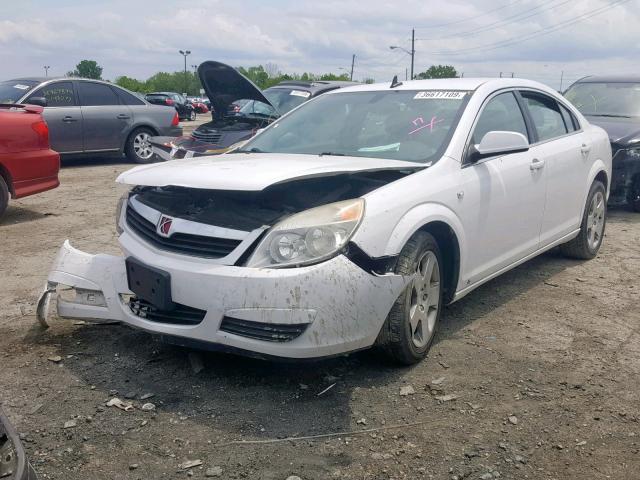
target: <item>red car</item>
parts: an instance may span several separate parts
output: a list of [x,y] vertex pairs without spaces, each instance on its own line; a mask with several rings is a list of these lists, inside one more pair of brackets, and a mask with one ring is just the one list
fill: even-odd
[[10,197],[16,199],[54,188],[59,185],[58,174],[60,166],[60,159],[58,153],[50,149],[49,136],[49,129],[42,116],[43,107],[31,105],[0,104],[0,216],[5,212]]

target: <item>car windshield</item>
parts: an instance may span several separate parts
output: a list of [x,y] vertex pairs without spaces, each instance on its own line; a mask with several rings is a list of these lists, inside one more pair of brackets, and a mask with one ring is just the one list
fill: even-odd
[[624,82],[600,83],[592,82],[576,83],[565,92],[565,97],[577,107],[583,115],[599,116],[628,117],[635,117],[640,116],[640,83]]
[[254,100],[249,101],[240,109],[239,113],[246,115],[255,114],[269,116],[279,116],[284,114],[306,101],[311,96],[311,92],[304,90],[292,88],[269,88],[263,92],[265,96],[269,101],[271,105],[266,104],[262,102]]
[[426,163],[437,158],[445,148],[456,124],[469,92],[433,90],[421,91],[395,90],[327,94],[320,96],[274,124],[268,129],[245,145],[240,152],[262,152],[370,157]]
[[39,84],[39,82],[19,80],[15,81],[10,81],[0,82],[0,103],[15,103],[27,93]]

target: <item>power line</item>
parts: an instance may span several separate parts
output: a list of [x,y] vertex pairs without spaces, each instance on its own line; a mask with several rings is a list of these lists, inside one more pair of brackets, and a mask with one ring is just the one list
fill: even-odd
[[467,22],[481,17],[486,16],[497,11],[507,8],[518,3],[520,3],[525,0],[515,0],[508,4],[497,7],[493,9],[487,11],[481,14],[450,22],[446,23],[433,25],[429,26],[416,27],[417,30],[422,28],[427,29],[439,28],[456,24]]
[[563,27],[575,24],[609,10],[631,0],[617,0],[605,6],[592,10],[573,18],[548,27],[543,28],[520,37],[516,37],[502,41],[471,48],[447,51],[435,52],[431,52],[432,55],[444,56],[455,55],[460,55],[480,51],[488,51],[509,46],[548,34],[555,32]]
[[574,3],[575,0],[565,0],[555,5],[543,8],[556,0],[550,0],[535,7],[497,21],[481,27],[467,31],[453,34],[442,37],[420,38],[415,40],[422,41],[428,41],[439,40],[445,38],[456,38],[473,36],[494,29],[492,28],[500,27],[521,21],[538,15],[547,11],[552,10],[568,3]]

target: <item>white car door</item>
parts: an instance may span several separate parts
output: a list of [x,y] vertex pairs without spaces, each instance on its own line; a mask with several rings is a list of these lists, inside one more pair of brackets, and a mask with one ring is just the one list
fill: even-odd
[[540,151],[539,158],[544,163],[547,179],[546,207],[541,229],[540,239],[541,245],[547,245],[576,230],[579,226],[586,193],[585,188],[589,171],[587,164],[589,160],[591,141],[585,132],[580,129],[577,121],[567,109],[550,96],[535,91],[520,91],[522,97],[528,111],[536,132],[536,149]]
[[[464,225],[468,251],[462,279],[464,286],[469,286],[534,252],[539,246],[539,235],[545,204],[546,177],[544,168],[540,168],[536,161],[539,152],[534,148],[527,151],[483,159],[475,163],[464,163],[461,170],[461,187],[457,197],[463,196],[458,212]],[[474,126],[471,143],[478,144],[488,131],[515,131],[530,138],[521,108],[513,92],[507,91],[495,95],[486,102]]]

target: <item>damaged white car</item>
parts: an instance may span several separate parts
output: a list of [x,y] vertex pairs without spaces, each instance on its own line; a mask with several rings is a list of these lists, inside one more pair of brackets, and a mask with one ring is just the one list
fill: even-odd
[[607,135],[551,89],[535,82],[515,79],[456,79],[398,82],[365,85],[336,90],[309,101],[284,116],[239,149],[222,155],[136,167],[120,175],[117,181],[133,187],[119,204],[116,221],[123,257],[79,252],[66,241],[54,262],[37,312],[44,323],[49,298],[56,290],[74,290],[75,297],[58,295],[57,308],[60,317],[119,321],[183,344],[284,358],[317,358],[377,346],[401,363],[414,363],[426,356],[438,326],[443,305],[459,299],[483,283],[558,244],[570,256],[586,259],[596,256],[603,239],[611,169],[611,151]]

